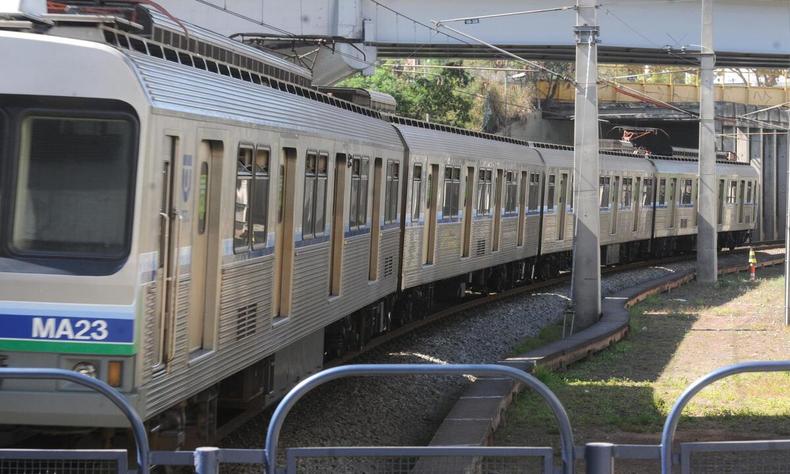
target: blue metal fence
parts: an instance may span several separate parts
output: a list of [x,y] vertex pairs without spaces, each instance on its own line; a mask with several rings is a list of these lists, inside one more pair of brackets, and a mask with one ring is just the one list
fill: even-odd
[[[287,474],[321,472],[374,472],[379,474],[477,472],[517,473],[534,472],[573,474],[575,458],[584,459],[588,474],[612,474],[617,460],[639,460],[659,464],[663,474],[671,474],[673,465],[679,465],[683,473],[734,472],[790,472],[790,441],[780,440],[699,443],[681,443],[679,455],[673,453],[672,444],[682,410],[699,391],[715,381],[740,373],[790,371],[790,361],[750,362],[721,368],[697,380],[678,399],[666,419],[660,445],[620,445],[608,443],[589,443],[582,449],[574,448],[572,429],[564,408],[555,395],[534,376],[514,368],[500,365],[442,365],[420,364],[386,365],[350,365],[329,369],[311,376],[292,389],[276,408],[268,426],[265,449],[226,449],[204,447],[191,451],[150,451],[145,429],[139,416],[123,395],[105,383],[72,371],[53,369],[0,368],[0,379],[54,379],[80,384],[105,396],[121,410],[129,421],[136,444],[137,473],[147,473],[150,466],[192,466],[197,474],[216,474],[222,465],[233,464],[257,465],[268,474]],[[477,446],[427,447],[292,447],[284,450],[286,464],[277,465],[280,431],[289,412],[300,399],[319,385],[341,378],[356,376],[399,376],[404,375],[467,375],[508,377],[525,385],[540,395],[552,410],[560,432],[561,467],[554,466],[554,450],[549,447],[483,447]],[[17,473],[38,472],[61,472],[93,474],[127,473],[125,450],[38,450],[0,449],[0,471]]]

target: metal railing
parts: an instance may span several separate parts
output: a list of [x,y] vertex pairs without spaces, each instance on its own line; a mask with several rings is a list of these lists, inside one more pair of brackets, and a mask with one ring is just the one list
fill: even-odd
[[[318,386],[337,379],[357,376],[443,375],[505,376],[523,384],[532,389],[546,401],[552,411],[560,429],[560,443],[563,474],[572,474],[574,467],[574,446],[572,429],[565,409],[554,393],[536,377],[521,370],[506,366],[489,364],[485,365],[461,364],[454,365],[414,364],[373,364],[371,365],[351,365],[336,367],[317,373],[301,382],[289,392],[276,408],[268,426],[266,440],[267,474],[276,474],[276,461],[280,432],[285,418],[299,399]],[[377,448],[379,453],[387,454],[387,447]],[[392,455],[397,452],[393,449]]]
[[[701,390],[714,382],[733,375],[745,373],[762,372],[790,371],[790,361],[783,361],[745,362],[724,367],[716,370],[700,378],[690,385],[676,401],[669,413],[664,425],[661,437],[661,468],[662,474],[672,474],[672,445],[677,427],[682,411],[692,398]],[[732,443],[731,446],[738,443]]]
[[[419,447],[343,447],[291,448],[287,450],[286,473],[315,474],[330,472],[391,474],[435,474],[464,472],[507,474],[519,474],[530,472],[554,473],[553,449],[549,448],[470,446],[426,446]],[[331,468],[323,461],[332,457],[334,464]]]
[[[197,474],[217,474],[221,465],[234,464],[259,465],[267,474],[327,472],[326,462],[333,462],[333,469],[345,472],[407,473],[476,472],[520,473],[530,471],[554,472],[554,451],[549,447],[432,446],[426,447],[293,447],[285,450],[285,466],[277,466],[280,432],[288,414],[298,401],[316,387],[331,381],[354,376],[467,375],[508,377],[534,390],[550,407],[559,426],[562,473],[573,474],[575,454],[586,462],[586,472],[590,474],[612,474],[617,459],[655,462],[661,466],[662,474],[671,474],[673,465],[680,465],[683,474],[715,472],[782,472],[790,463],[790,440],[681,443],[679,455],[672,452],[675,431],[683,409],[696,394],[711,383],[740,373],[790,371],[790,361],[771,362],[748,362],[721,368],[697,380],[678,398],[668,415],[662,432],[660,445],[634,445],[603,443],[588,443],[582,452],[575,452],[570,422],[564,408],[553,392],[535,377],[515,368],[499,365],[442,365],[418,364],[352,365],[332,368],[309,377],[292,389],[276,408],[268,425],[265,449],[225,449],[204,447],[191,451],[149,451],[148,439],[141,419],[123,395],[102,381],[69,370],[0,368],[0,379],[63,380],[84,386],[105,396],[122,411],[129,421],[135,438],[138,472],[147,473],[150,465],[173,466],[192,466]],[[126,471],[126,450],[40,450],[0,449],[0,470],[11,469],[15,472],[41,471],[110,473]]]
[[123,394],[103,381],[73,371],[62,369],[16,368],[0,368],[0,379],[55,380],[66,381],[86,387],[100,394],[111,401],[125,416],[130,423],[135,443],[137,465],[139,472],[144,473],[149,471],[149,445],[146,431],[142,419]]

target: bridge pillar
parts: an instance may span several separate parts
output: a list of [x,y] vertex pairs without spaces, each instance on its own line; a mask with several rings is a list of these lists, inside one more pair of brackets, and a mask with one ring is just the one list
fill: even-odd
[[[784,166],[787,171],[787,175],[783,177],[785,180],[785,192],[787,201],[785,207],[785,229],[783,229],[785,238],[785,316],[785,324],[790,326],[790,276],[790,258],[786,258],[790,253],[790,161]],[[786,160],[790,160],[790,137],[785,133],[784,148],[784,155]]]
[[702,0],[702,34],[700,64],[700,88],[699,157],[698,161],[699,171],[699,187],[697,253],[697,279],[704,283],[713,283],[717,281],[717,200],[718,186],[715,171],[716,160],[715,121],[713,88],[715,57],[713,50],[713,0]]
[[601,312],[601,286],[599,233],[600,225],[598,188],[599,184],[599,155],[597,45],[598,30],[596,8],[596,0],[577,0],[576,53],[575,79],[576,83],[574,133],[574,181],[576,185],[574,202],[576,216],[572,280],[572,294],[577,324],[582,328],[597,322]]

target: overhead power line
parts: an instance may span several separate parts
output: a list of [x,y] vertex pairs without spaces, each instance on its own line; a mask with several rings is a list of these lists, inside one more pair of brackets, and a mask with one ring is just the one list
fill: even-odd
[[532,10],[513,12],[473,16],[449,19],[439,21],[439,23],[444,24],[452,22],[463,22],[467,24],[472,24],[477,23],[482,19],[499,18],[503,17],[521,15],[541,13],[561,11],[576,9],[575,4],[570,6],[567,6]]
[[566,75],[562,73],[552,70],[534,61],[528,60],[520,56],[492,44],[474,36],[467,34],[449,26],[441,24],[439,21],[434,21],[437,27],[442,27],[468,38],[476,42],[492,49],[512,58],[516,59],[543,71],[553,76],[566,80],[572,84],[576,85],[575,81]]

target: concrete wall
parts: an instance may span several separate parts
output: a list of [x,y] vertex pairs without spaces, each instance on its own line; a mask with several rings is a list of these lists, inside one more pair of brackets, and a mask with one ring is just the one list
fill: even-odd
[[771,130],[764,130],[763,141],[763,164],[762,168],[763,190],[763,204],[762,209],[763,227],[763,240],[775,240],[777,235],[776,218],[777,214],[776,197],[777,172],[776,159],[776,136]]
[[776,136],[776,156],[777,170],[776,179],[777,185],[776,189],[777,229],[777,239],[785,239],[788,183],[787,181],[788,161],[788,133],[778,133]]
[[569,145],[573,145],[573,122],[568,120],[554,120],[542,118],[542,111],[536,111],[528,114],[526,120],[522,120],[510,123],[501,130],[498,134],[521,139],[536,141]]
[[[762,174],[763,152],[763,137],[761,128],[751,128],[749,131],[749,156],[751,165],[758,173],[759,178],[758,181],[759,191],[758,195],[762,197],[764,192],[764,188]],[[763,240],[764,233],[763,228],[762,208],[764,199],[760,198],[758,201],[758,211],[756,215],[755,230],[753,234],[753,240],[758,241]]]

